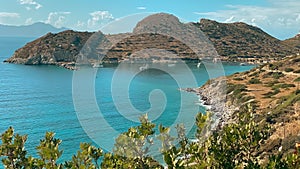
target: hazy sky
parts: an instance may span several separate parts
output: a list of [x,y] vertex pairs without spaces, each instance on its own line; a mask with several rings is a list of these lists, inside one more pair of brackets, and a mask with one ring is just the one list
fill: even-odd
[[207,1],[201,0],[184,0],[184,1],[170,0],[84,0],[0,0],[0,24],[13,25],[26,25],[38,22],[43,22],[48,23],[56,27],[65,27],[77,30],[97,30],[106,23],[113,21],[125,16],[137,13],[154,12],[164,12],[173,14],[185,21],[190,22],[196,22],[203,18],[213,19],[222,22],[233,22],[240,21],[257,26],[274,36],[281,39],[292,37],[300,31],[300,0],[251,0],[247,1],[241,0],[211,0]]

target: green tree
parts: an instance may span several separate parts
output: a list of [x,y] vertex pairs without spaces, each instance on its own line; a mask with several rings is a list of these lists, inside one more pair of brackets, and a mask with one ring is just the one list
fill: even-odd
[[128,131],[121,134],[117,137],[115,141],[115,145],[113,150],[113,154],[109,153],[105,155],[102,165],[103,168],[144,168],[142,169],[149,168],[161,168],[163,167],[157,163],[149,154],[150,147],[153,145],[153,140],[155,131],[154,130],[155,124],[151,123],[148,119],[147,113],[139,118],[141,123],[139,126],[129,128]]
[[77,152],[77,155],[73,155],[72,160],[70,161],[65,162],[64,166],[67,168],[82,169],[96,169],[100,168],[100,159],[103,155],[103,150],[94,146],[93,146],[89,143],[81,143],[80,146],[80,151]]
[[[256,168],[275,169],[279,168],[288,169],[300,169],[300,148],[294,153],[285,156],[281,153],[271,156],[265,166],[259,163],[260,157],[258,151],[261,145],[268,136],[269,131],[269,127],[262,122],[256,121],[253,105],[241,106],[241,110],[236,115],[235,123],[229,123],[212,131],[209,127],[212,121],[212,117],[210,113],[204,114],[199,113],[196,118],[197,132],[198,141],[190,141],[185,135],[185,129],[183,125],[177,125],[177,137],[170,136],[170,127],[158,126],[159,134],[157,137],[161,142],[162,145],[161,150],[165,164],[170,168],[192,168],[196,169],[207,168]],[[12,126],[1,135],[0,156],[3,164],[5,168],[14,169],[41,169],[45,168],[54,169],[60,168],[85,169],[110,168],[142,168],[146,169],[153,168],[163,168],[163,165],[154,160],[149,153],[150,148],[153,143],[155,125],[149,121],[147,115],[140,117],[141,125],[129,128],[127,132],[122,133],[116,140],[114,153],[103,153],[102,149],[95,147],[88,143],[81,143],[79,151],[74,155],[70,161],[66,161],[64,165],[56,163],[64,151],[58,150],[62,140],[54,138],[54,132],[47,132],[44,139],[40,141],[40,145],[36,147],[39,157],[35,158],[28,156],[24,146],[27,139],[26,135],[22,136],[14,133]]]
[[54,135],[56,135],[52,132],[46,132],[45,137],[45,139],[43,139],[40,141],[40,145],[35,148],[37,149],[39,156],[40,154],[41,159],[37,160],[38,166],[40,167],[53,168],[51,169],[58,168],[62,168],[62,166],[61,164],[57,164],[57,161],[61,156],[63,152],[62,150],[59,150],[59,145],[60,145],[62,141],[59,139],[54,138]]
[[[11,127],[9,127],[8,130],[1,134],[1,139],[2,143],[0,146],[0,154],[3,158],[2,157],[2,162],[5,168],[17,169],[22,168],[24,167],[22,166],[28,166],[28,160],[26,157],[27,152],[24,148],[25,143],[27,139],[27,135],[22,136],[18,134],[14,135],[14,129]],[[33,160],[29,161],[32,162],[32,161]]]

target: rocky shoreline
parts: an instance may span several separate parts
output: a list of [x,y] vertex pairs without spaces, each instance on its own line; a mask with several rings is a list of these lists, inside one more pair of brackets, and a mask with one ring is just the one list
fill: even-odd
[[196,88],[191,88],[179,89],[183,91],[195,93],[199,98],[199,104],[204,107],[206,108],[206,110],[212,114],[212,118],[213,122],[211,125],[211,130],[217,130],[223,127],[225,124],[234,122],[233,112],[234,113],[237,109],[238,111],[238,106],[235,105],[231,103],[227,100],[226,87],[226,79],[223,77],[215,79],[211,80],[210,80],[204,85],[202,87]]

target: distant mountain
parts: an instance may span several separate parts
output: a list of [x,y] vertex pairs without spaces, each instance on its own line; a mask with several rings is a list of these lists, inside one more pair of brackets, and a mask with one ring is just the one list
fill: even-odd
[[0,37],[39,37],[44,35],[50,32],[53,33],[57,33],[68,29],[66,28],[56,28],[49,24],[47,24],[40,22],[38,22],[31,25],[21,26],[14,26],[4,25],[0,25]]

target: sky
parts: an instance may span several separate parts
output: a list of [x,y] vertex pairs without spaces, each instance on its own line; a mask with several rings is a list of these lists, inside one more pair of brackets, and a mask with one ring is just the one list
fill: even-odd
[[276,38],[283,39],[289,38],[294,36],[300,32],[300,0],[251,0],[247,1],[241,0],[228,0],[224,1],[218,0],[211,0],[207,1],[201,0],[129,0],[53,0],[0,0],[0,24],[9,25],[29,25],[38,22],[42,22],[47,23],[59,28],[64,27],[76,30],[85,31],[93,31],[98,30],[104,25],[110,22],[118,20],[120,18],[138,13],[155,12],[153,13],[163,12],[172,14],[176,16],[181,20],[187,22],[199,22],[200,18],[205,18],[227,23],[236,22],[244,22],[259,27]]

